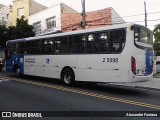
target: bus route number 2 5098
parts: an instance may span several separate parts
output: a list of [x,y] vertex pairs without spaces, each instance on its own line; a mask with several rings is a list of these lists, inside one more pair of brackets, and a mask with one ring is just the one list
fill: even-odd
[[103,58],[103,62],[114,63],[118,63],[118,58]]

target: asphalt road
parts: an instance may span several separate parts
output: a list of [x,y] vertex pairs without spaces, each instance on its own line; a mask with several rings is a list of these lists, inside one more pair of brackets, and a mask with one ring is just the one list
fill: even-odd
[[[160,110],[160,91],[146,90],[142,89],[117,87],[118,86],[101,86],[99,85],[95,86],[91,86],[82,84],[75,87],[68,87],[64,86],[62,82],[58,80],[49,79],[45,78],[33,77],[16,78],[10,76],[8,77],[0,77],[0,111],[53,111],[62,111],[61,114],[69,112],[69,114],[77,114],[76,119],[85,119],[93,120],[102,119],[106,120],[107,119],[112,120],[123,119],[127,120],[130,119],[139,120],[137,119],[144,120],[150,120],[154,119],[156,120],[160,119],[160,117],[140,117],[142,118],[136,117],[130,117],[132,118],[126,117],[120,118],[116,117],[112,118],[99,116],[95,117],[95,115],[102,114],[102,112],[97,112],[100,111],[107,112],[108,110],[109,115],[118,115],[118,111],[126,111],[122,114],[126,114],[129,112],[144,113],[144,111],[153,111],[153,113],[158,113]],[[71,119],[75,120],[75,117],[71,116],[66,118],[62,118],[58,117],[51,118],[40,118],[45,120],[48,119],[54,120],[57,119]],[[80,117],[79,113],[74,111],[90,111],[85,113],[85,116]],[[86,118],[86,114],[90,114],[90,115]],[[21,118],[13,118],[16,119],[23,119]],[[95,112],[89,112],[91,111],[97,111]],[[0,118],[3,120],[5,118]]]

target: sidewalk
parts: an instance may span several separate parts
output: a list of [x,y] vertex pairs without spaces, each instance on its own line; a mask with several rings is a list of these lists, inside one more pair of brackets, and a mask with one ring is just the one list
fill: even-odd
[[152,80],[143,82],[128,83],[107,83],[106,85],[121,86],[129,87],[140,88],[144,89],[155,90],[160,91],[160,75],[159,75],[155,77],[154,76]]
[[156,73],[154,76],[154,78],[160,78],[160,73]]

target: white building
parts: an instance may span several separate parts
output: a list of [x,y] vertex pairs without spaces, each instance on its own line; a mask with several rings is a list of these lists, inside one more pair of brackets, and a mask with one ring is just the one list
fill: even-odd
[[0,9],[6,5],[4,5],[0,4]]
[[61,31],[61,14],[64,13],[78,13],[77,11],[62,3],[54,5],[53,6],[41,11],[34,14],[30,16],[29,17],[29,24],[34,26],[34,30],[36,35],[47,34],[51,32],[53,33],[59,31]]
[[7,6],[5,6],[0,9],[0,25],[3,25],[8,26],[9,22],[9,13],[11,6],[9,5]]

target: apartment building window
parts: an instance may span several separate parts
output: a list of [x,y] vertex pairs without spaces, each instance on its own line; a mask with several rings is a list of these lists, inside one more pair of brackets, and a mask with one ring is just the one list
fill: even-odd
[[1,19],[1,25],[5,25],[5,18],[3,16]]
[[34,31],[37,32],[41,31],[41,21],[37,22],[33,24],[34,28]]
[[17,15],[19,16],[23,16],[24,14],[24,8],[20,8],[18,9],[17,10]]
[[4,21],[4,17],[2,17],[2,23]]
[[9,14],[7,14],[6,17],[7,21],[9,18]]
[[56,17],[52,17],[47,19],[46,20],[47,29],[55,28],[56,26]]

